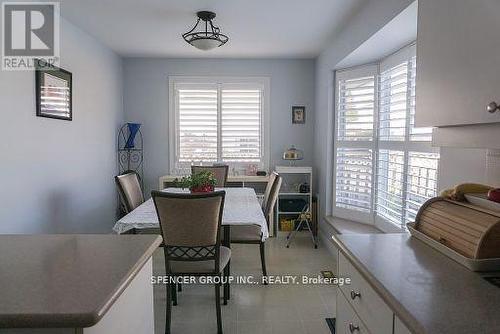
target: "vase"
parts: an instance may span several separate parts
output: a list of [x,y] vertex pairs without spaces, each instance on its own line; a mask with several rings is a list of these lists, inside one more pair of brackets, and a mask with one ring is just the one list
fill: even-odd
[[192,188],[190,188],[190,192],[193,193],[204,193],[213,192],[214,190],[214,186],[208,185],[204,186],[203,186]]
[[135,142],[135,138],[140,128],[141,124],[135,123],[127,123],[128,128],[129,132],[129,135],[124,148],[127,149],[132,149],[135,147],[134,140]]

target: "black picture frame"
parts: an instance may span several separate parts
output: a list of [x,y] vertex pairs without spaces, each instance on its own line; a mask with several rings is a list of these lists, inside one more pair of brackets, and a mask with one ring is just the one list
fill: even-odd
[[[73,116],[72,111],[72,73],[61,68],[38,61],[35,71],[36,116],[61,120],[72,121]],[[58,103],[58,105],[49,103],[51,102],[51,98],[54,98],[53,103]],[[67,104],[61,106],[61,102]]]
[[306,120],[306,117],[305,106],[292,106],[292,124],[305,124]]

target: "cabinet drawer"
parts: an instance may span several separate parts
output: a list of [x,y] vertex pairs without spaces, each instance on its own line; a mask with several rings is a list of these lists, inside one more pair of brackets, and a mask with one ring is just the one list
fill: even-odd
[[366,327],[362,322],[356,315],[349,303],[340,291],[337,294],[337,308],[336,331],[337,334],[368,334],[370,333]]
[[361,319],[373,333],[392,333],[393,327],[393,314],[391,310],[382,299],[371,287],[368,283],[346,258],[343,254],[339,252],[338,269],[340,277],[351,277],[351,284],[341,286],[340,290]]
[[394,330],[394,334],[412,334],[408,328],[407,328],[397,316],[395,316]]

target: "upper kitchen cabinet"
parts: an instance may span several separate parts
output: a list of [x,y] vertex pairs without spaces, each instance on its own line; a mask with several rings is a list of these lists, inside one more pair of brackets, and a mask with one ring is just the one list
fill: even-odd
[[[478,124],[500,122],[500,1],[496,0],[419,0],[417,51],[416,126],[444,126]],[[490,112],[486,109],[491,102],[495,102],[499,107],[495,112]]]

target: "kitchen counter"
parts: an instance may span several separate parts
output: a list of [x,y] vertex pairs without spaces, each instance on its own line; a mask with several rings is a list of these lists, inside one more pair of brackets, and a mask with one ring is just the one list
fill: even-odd
[[0,235],[0,328],[81,328],[95,326],[119,298],[150,259],[153,253],[161,243],[161,237],[150,235],[125,235],[121,236],[111,235]]
[[434,249],[406,234],[367,234],[363,235],[334,235],[332,238],[335,245],[360,273],[412,333],[452,334],[493,333],[500,333],[500,289]]

